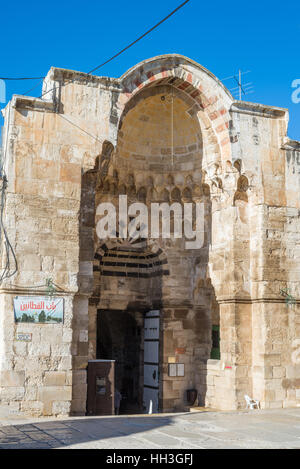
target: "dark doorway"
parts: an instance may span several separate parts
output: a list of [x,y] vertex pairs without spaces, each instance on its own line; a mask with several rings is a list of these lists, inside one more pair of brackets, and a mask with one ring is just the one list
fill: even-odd
[[143,413],[143,314],[138,312],[117,311],[107,310],[98,310],[97,321],[97,359],[115,360],[115,389],[121,393],[122,397],[120,405],[120,414],[126,414]]

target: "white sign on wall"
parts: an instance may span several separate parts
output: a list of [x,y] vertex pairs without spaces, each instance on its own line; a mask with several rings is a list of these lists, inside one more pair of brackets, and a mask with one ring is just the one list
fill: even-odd
[[32,297],[19,296],[14,298],[14,313],[16,322],[31,323],[62,323],[64,318],[64,300],[63,298],[47,296],[43,297],[31,296]]

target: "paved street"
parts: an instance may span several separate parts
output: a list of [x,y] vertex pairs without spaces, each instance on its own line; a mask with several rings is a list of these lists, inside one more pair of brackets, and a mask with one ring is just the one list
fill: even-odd
[[233,412],[212,412],[156,415],[150,416],[85,417],[58,419],[51,418],[35,419],[26,418],[16,415],[5,415],[0,412],[0,449],[41,448],[60,448],[79,449],[83,448],[106,449],[139,449],[143,448],[154,449],[182,449],[211,448],[215,449],[228,448],[244,449],[249,448],[300,448],[300,409],[264,410]]

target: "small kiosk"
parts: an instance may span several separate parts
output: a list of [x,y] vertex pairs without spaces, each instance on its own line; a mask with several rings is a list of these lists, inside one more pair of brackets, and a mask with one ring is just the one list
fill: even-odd
[[114,415],[115,411],[114,407],[115,389],[115,360],[105,360],[99,359],[97,360],[90,360],[88,364],[87,381],[88,385],[87,394],[87,415]]

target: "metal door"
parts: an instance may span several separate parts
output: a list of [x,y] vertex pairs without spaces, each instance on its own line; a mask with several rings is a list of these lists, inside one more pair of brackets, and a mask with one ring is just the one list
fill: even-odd
[[144,321],[144,380],[143,403],[146,413],[158,412],[159,402],[159,322],[160,312],[156,310],[154,311],[150,311],[146,313]]
[[87,396],[87,415],[114,415],[114,400],[115,388],[114,390],[115,382],[115,362],[110,360],[93,360],[88,362],[88,366],[87,381],[88,385]]

